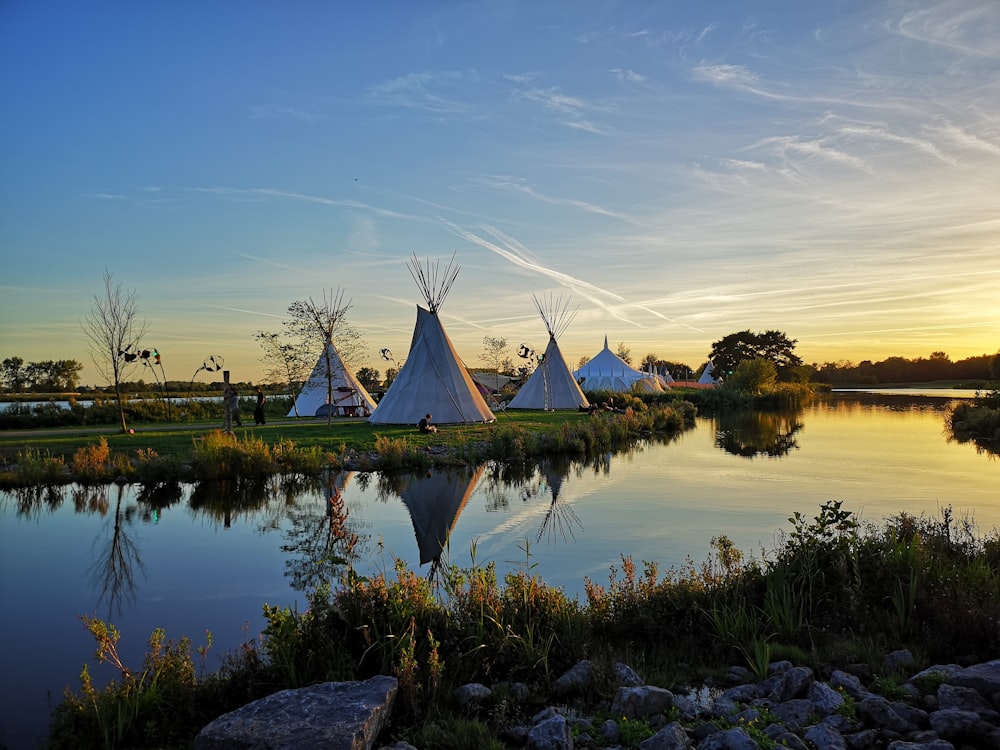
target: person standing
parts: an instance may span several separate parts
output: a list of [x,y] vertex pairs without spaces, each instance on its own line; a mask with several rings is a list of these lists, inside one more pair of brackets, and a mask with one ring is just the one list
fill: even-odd
[[229,405],[232,421],[237,426],[242,426],[242,423],[239,410],[239,395],[236,388],[232,387],[230,392],[229,401]]
[[254,411],[254,415],[255,425],[265,425],[264,405],[266,401],[266,397],[260,386],[258,386],[256,397],[257,397],[256,404]]

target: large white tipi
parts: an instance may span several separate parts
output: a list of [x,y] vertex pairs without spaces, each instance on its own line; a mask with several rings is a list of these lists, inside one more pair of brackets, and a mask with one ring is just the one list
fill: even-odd
[[407,359],[369,419],[372,424],[415,424],[428,413],[432,414],[432,422],[440,424],[457,423],[491,422],[495,418],[458,355],[441,322],[438,312],[459,271],[450,262],[439,282],[437,262],[425,269],[415,257],[408,264],[410,272],[424,296],[428,308],[417,306],[417,318]]
[[345,364],[332,341],[328,341],[310,376],[303,386],[287,416],[326,416],[327,409],[331,408],[333,416],[370,416],[377,406],[369,393]]
[[522,409],[562,410],[590,406],[575,378],[569,369],[558,346],[557,337],[561,335],[575,316],[576,310],[568,311],[568,301],[564,304],[561,298],[553,301],[551,296],[544,305],[538,298],[533,296],[534,303],[546,327],[549,337],[548,345],[537,367],[509,404],[507,408]]
[[604,390],[626,392],[637,389],[647,392],[658,392],[664,390],[655,377],[634,368],[609,349],[607,337],[605,335],[604,348],[584,365],[573,373],[580,385],[590,391]]

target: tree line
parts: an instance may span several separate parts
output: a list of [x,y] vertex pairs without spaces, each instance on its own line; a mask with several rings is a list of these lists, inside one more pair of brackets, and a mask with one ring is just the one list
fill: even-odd
[[857,363],[844,360],[815,365],[814,380],[831,384],[874,385],[896,383],[922,383],[953,380],[1000,380],[1000,370],[997,365],[1000,355],[985,354],[954,361],[943,351],[932,352],[928,358],[920,357],[910,359],[898,356],[892,356],[880,361],[865,360]]
[[75,392],[79,384],[83,365],[73,359],[27,362],[21,357],[14,356],[5,358],[0,365],[0,378],[6,391],[11,393],[54,392]]

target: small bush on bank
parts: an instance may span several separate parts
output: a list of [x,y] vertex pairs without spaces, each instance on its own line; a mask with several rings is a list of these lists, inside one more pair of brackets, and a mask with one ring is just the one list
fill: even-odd
[[947,415],[948,426],[953,438],[960,442],[974,442],[979,449],[1000,454],[1000,389],[995,389],[978,393],[976,398],[972,403],[964,402],[959,404]]

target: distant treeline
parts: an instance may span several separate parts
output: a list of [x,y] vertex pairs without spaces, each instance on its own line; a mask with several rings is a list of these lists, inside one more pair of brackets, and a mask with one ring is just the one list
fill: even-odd
[[856,363],[844,360],[816,366],[815,381],[833,384],[856,384],[869,385],[895,383],[921,383],[937,381],[970,380],[989,380],[996,377],[996,361],[1000,355],[986,354],[952,362],[945,352],[934,352],[927,358],[908,359],[896,356],[875,362],[868,360]]

